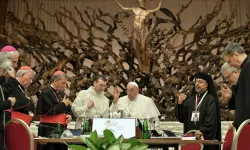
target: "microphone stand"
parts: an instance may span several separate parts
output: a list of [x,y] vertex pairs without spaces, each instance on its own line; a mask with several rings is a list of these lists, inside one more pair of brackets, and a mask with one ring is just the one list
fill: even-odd
[[157,137],[162,136],[156,131],[156,127],[155,123],[156,123],[154,119],[153,124],[154,129],[152,130],[151,131],[151,135],[155,137]]

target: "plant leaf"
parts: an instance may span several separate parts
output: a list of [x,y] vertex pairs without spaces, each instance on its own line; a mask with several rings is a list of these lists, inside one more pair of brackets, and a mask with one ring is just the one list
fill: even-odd
[[131,138],[133,139],[130,139],[124,142],[125,143],[131,143],[132,144],[132,148],[133,147],[142,143],[141,141],[135,138]]
[[107,147],[109,143],[107,142],[106,142],[102,144],[101,147],[102,148],[106,150]]
[[108,147],[107,150],[120,150],[120,146],[117,144],[118,145],[113,145]]
[[140,145],[135,145],[135,146],[130,149],[132,150],[146,150],[148,146],[149,145],[143,144],[138,144]]
[[105,137],[104,137],[98,139],[97,140],[96,144],[99,149],[101,145],[106,139]]
[[132,145],[131,143],[121,143],[121,150],[130,150],[131,149]]
[[88,149],[84,146],[78,145],[68,144],[64,142],[64,144],[65,144],[69,147],[67,148],[71,148],[75,150],[86,150]]
[[82,143],[85,143],[85,139],[86,137],[79,136],[78,138],[79,138]]
[[113,145],[114,143],[114,145],[118,144],[119,146],[121,144],[119,140],[115,140],[115,141],[109,144]]
[[91,133],[90,138],[95,144],[97,141],[97,134],[96,129],[95,131]]
[[113,143],[116,139],[114,135],[111,131],[106,129],[105,131],[104,129],[104,136],[107,140],[109,143]]
[[124,139],[123,135],[120,135],[117,140],[120,142],[118,143],[122,143]]
[[92,150],[99,150],[96,144],[88,138],[82,138],[84,139],[84,143]]

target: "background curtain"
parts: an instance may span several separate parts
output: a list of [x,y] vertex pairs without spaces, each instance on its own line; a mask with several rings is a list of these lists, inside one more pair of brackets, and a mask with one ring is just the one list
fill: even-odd
[[[67,9],[72,11],[72,15],[79,20],[79,16],[74,8],[75,6],[83,12],[89,7],[95,9],[100,8],[103,12],[107,12],[113,15],[118,11],[122,11],[119,7],[114,0],[27,0],[28,4],[34,15],[41,18],[45,23],[47,30],[54,31],[58,32],[62,38],[67,39],[68,37],[67,33],[60,27],[56,23],[56,19],[49,16],[43,11],[42,12],[40,8],[42,2],[43,4],[43,8],[52,14],[61,7],[65,7]],[[220,13],[215,20],[210,23],[208,30],[213,28],[216,21],[221,19],[226,16],[230,16],[235,7],[237,7],[236,12],[237,15],[233,27],[238,27],[244,25],[247,20],[246,14],[250,14],[250,0],[226,0],[223,4],[222,9]],[[218,0],[193,0],[190,6],[181,14],[182,26],[185,30],[186,29],[190,28],[197,20],[201,15],[204,18],[206,14],[211,13]],[[21,0],[9,0],[8,6],[8,10],[12,12],[21,19],[24,18],[26,9],[25,3]],[[166,7],[175,14],[181,9],[182,5],[185,5],[190,1],[186,0],[163,0],[162,7]],[[137,7],[137,0],[117,0],[125,7]],[[76,30],[72,22],[67,19],[65,19],[66,26],[75,34]],[[154,9],[153,8],[157,7],[159,0],[151,0],[145,7]],[[128,27],[132,27],[133,23],[133,17],[131,17],[125,21]],[[161,17],[162,13],[158,11],[156,15]],[[166,25],[162,28],[168,28]],[[27,22],[28,18],[25,19]]]

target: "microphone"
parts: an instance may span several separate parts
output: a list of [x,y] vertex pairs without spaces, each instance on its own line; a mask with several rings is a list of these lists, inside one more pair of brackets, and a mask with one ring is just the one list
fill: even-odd
[[173,132],[169,130],[163,130],[164,133],[169,137],[176,137],[176,135],[182,135],[184,134],[180,133]]
[[154,126],[154,131],[155,129],[155,119],[153,122]]
[[[158,137],[163,136],[157,132],[156,129],[156,122],[157,121],[153,120],[153,125],[154,129],[152,130],[151,131],[151,136]],[[152,124],[152,119],[151,122]],[[151,125],[150,124],[150,126],[151,126]]]

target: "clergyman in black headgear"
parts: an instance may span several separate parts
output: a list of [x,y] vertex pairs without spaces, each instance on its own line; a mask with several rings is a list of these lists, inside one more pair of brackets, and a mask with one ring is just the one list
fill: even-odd
[[[188,97],[184,94],[179,95],[177,103],[175,107],[175,113],[178,120],[182,123],[184,123],[184,134],[191,130],[198,130],[194,133],[198,137],[203,136],[207,140],[216,140],[221,141],[221,128],[220,111],[220,107],[216,90],[212,79],[210,75],[201,72],[194,74],[195,85],[193,89],[190,97]],[[216,150],[219,149],[219,146],[206,146],[205,144],[204,148],[205,150],[210,149]]]

